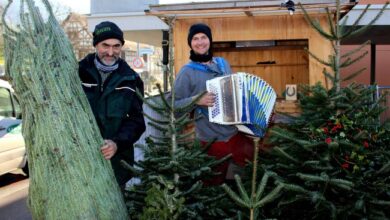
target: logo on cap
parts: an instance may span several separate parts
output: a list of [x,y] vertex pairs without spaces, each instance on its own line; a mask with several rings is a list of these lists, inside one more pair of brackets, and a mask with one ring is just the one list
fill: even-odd
[[95,34],[98,35],[99,35],[104,32],[109,31],[111,31],[111,28],[109,27],[103,27],[103,28],[96,30]]

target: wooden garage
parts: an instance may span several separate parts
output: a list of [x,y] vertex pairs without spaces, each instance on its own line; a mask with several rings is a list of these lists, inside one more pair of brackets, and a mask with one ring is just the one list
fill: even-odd
[[[214,56],[221,56],[227,59],[235,72],[248,72],[259,76],[267,81],[275,90],[280,98],[278,107],[283,101],[283,94],[287,84],[308,84],[312,85],[317,82],[321,82],[326,85],[325,77],[322,73],[324,67],[305,52],[306,47],[320,58],[327,60],[328,56],[332,51],[332,45],[318,34],[307,23],[298,5],[293,8],[287,6],[281,1],[222,1],[218,2],[160,5],[151,5],[149,14],[156,15],[163,19],[175,17],[173,27],[174,61],[175,72],[177,73],[181,67],[189,61],[189,48],[187,44],[187,35],[189,27],[195,23],[202,22],[208,24],[212,30]],[[310,15],[324,25],[328,22],[325,10],[327,6],[331,11],[335,9],[336,1],[304,0],[301,2]],[[346,12],[355,4],[348,1],[342,1],[342,11]],[[290,111],[286,108],[282,111]]]

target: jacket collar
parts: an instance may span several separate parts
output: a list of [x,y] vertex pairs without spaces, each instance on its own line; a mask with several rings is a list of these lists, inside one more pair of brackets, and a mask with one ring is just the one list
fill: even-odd
[[[94,63],[95,55],[95,53],[90,53],[92,54],[88,54],[85,58],[80,61],[80,68],[82,68],[86,70],[96,81],[100,83],[99,74],[97,69]],[[129,79],[127,80],[135,80],[135,79],[138,75],[134,70],[130,68],[130,66],[122,59],[120,57],[118,62],[119,66],[117,70],[116,70],[111,74],[118,75],[124,75],[120,78],[124,77]]]

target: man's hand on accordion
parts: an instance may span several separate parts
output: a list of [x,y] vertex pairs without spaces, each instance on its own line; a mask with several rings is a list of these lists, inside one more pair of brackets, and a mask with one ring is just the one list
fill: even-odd
[[208,92],[206,93],[200,98],[196,104],[200,106],[213,107],[215,102],[216,96],[214,93]]

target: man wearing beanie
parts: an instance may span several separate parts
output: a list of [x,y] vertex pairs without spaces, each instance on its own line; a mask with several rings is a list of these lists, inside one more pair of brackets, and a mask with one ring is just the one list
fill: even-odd
[[131,177],[128,171],[121,166],[120,160],[124,160],[133,165],[134,157],[134,153],[133,145],[139,138],[145,130],[145,125],[142,110],[142,101],[136,94],[137,89],[143,94],[144,90],[143,83],[140,77],[120,56],[122,47],[125,43],[122,30],[115,24],[106,20],[96,26],[93,33],[93,45],[96,51],[88,55],[79,62],[79,76],[82,82],[83,89],[86,94],[102,136],[104,140],[101,150],[104,158],[111,161],[111,163],[118,183],[122,188]]
[[[220,76],[232,74],[232,71],[227,61],[220,57],[213,57],[212,48],[212,35],[211,30],[206,24],[200,23],[191,26],[188,33],[188,44],[190,48],[190,62],[182,67],[175,80],[175,105],[180,106],[184,106],[192,102],[195,98],[206,90],[206,81]],[[205,180],[205,183],[214,185],[223,183],[230,176],[231,172],[227,172],[233,167],[241,171],[241,167],[245,166],[246,160],[252,160],[253,154],[253,148],[251,140],[241,133],[239,133],[237,128],[233,125],[223,125],[209,122],[208,117],[208,111],[207,107],[213,106],[215,101],[215,94],[207,92],[195,103],[194,110],[194,117],[199,119],[195,121],[195,128],[196,136],[205,146],[208,142],[215,141],[208,150],[208,154],[218,159],[232,153],[232,161],[223,163],[214,170],[222,174],[211,180]]]

